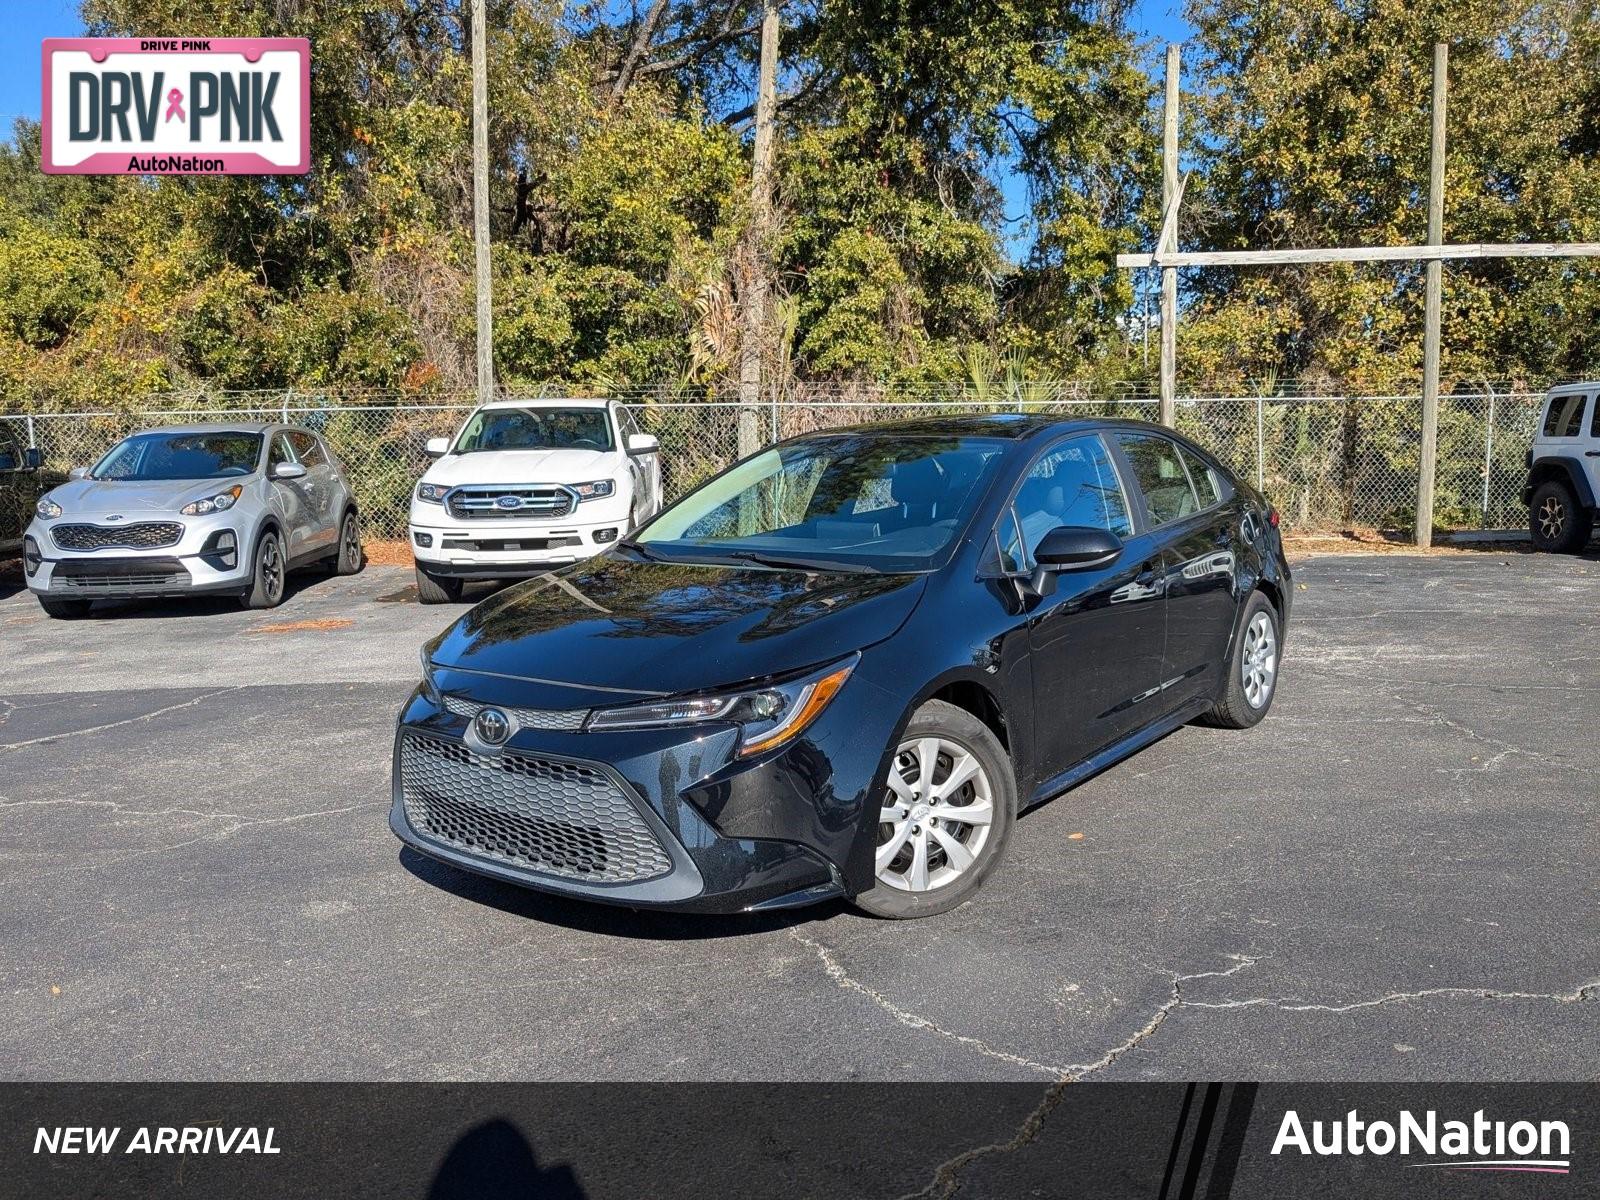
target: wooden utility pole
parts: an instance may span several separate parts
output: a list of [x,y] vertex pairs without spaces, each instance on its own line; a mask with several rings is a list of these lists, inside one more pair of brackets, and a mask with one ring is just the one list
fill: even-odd
[[[1442,259],[1432,256],[1426,263],[1425,328],[1422,408],[1415,541],[1420,548],[1431,547],[1434,504],[1441,330]],[[1448,45],[1439,42],[1434,46],[1428,240],[1430,248],[1442,245],[1443,233]]]
[[472,0],[471,19],[473,172],[473,219],[475,255],[477,400],[481,405],[492,399],[494,391],[492,351],[492,306],[489,217],[486,34],[486,0]]
[[764,0],[760,37],[760,50],[752,167],[751,218],[745,264],[739,394],[738,453],[741,459],[760,448],[760,405],[762,385],[762,357],[766,334],[769,281],[767,260],[772,222],[772,177],[775,154],[776,82],[780,28],[778,0]]
[[[1162,223],[1163,239],[1157,248],[1166,253],[1176,253],[1176,207],[1180,197],[1178,145],[1180,62],[1180,46],[1174,43],[1167,46],[1163,130]],[[1160,406],[1159,417],[1161,423],[1169,427],[1175,425],[1177,299],[1178,272],[1175,266],[1163,266],[1161,272]]]

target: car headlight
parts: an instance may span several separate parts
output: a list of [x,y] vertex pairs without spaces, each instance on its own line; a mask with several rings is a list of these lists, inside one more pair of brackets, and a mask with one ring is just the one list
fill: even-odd
[[788,742],[816,720],[846,682],[859,659],[859,655],[795,679],[736,690],[664,700],[593,711],[585,728],[592,731],[657,728],[732,723],[741,727],[737,753],[741,757],[752,756]]
[[581,501],[611,496],[615,490],[615,482],[609,479],[569,485]]
[[180,509],[180,515],[193,516],[207,515],[216,512],[224,511],[234,506],[244,490],[240,484],[234,486],[216,495],[193,501]]
[[422,678],[421,686],[424,697],[431,703],[437,706],[443,702],[434,682],[432,671],[432,666],[429,647],[425,644],[420,651]]
[[53,519],[62,515],[63,509],[47,497],[42,497],[36,502],[35,511],[37,516],[45,520]]
[[450,486],[425,482],[420,482],[416,489],[416,497],[422,501],[442,504],[450,490]]

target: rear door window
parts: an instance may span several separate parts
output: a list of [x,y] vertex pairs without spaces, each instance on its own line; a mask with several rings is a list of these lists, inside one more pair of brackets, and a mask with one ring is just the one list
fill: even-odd
[[1180,445],[1179,452],[1183,462],[1187,468],[1191,482],[1195,490],[1200,509],[1204,510],[1220,503],[1223,498],[1223,489],[1215,470],[1190,450]]
[[1573,394],[1559,394],[1551,397],[1545,416],[1542,436],[1554,438],[1576,437],[1581,435],[1583,417],[1588,397],[1586,393]]
[[1117,434],[1117,439],[1132,466],[1152,528],[1168,524],[1198,512],[1201,507],[1175,443],[1159,436],[1142,434]]

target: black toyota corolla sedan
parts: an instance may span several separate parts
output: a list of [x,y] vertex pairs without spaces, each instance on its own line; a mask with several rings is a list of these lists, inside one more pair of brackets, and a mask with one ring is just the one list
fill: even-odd
[[479,604],[423,650],[423,681],[402,712],[394,749],[392,830],[417,850],[453,865],[529,887],[623,905],[718,912],[792,907],[842,895],[873,914],[901,918],[941,913],[967,900],[1002,860],[1019,814],[1196,718],[1239,729],[1259,723],[1272,703],[1292,591],[1274,509],[1205,452],[1160,426],[1129,422],[986,415],[821,432],[770,447],[711,479],[606,554],[513,587]]

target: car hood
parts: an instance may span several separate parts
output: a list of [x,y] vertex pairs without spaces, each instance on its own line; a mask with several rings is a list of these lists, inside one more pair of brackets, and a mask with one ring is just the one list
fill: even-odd
[[53,489],[48,496],[63,508],[63,517],[101,517],[118,514],[125,516],[163,514],[175,517],[181,508],[192,500],[213,495],[237,484],[248,484],[250,476],[239,476],[200,480],[160,481],[140,482],[86,479],[72,480]]
[[639,561],[609,555],[509,588],[475,607],[441,636],[431,655],[440,666],[645,696],[710,689],[823,663],[867,647],[892,635],[912,612],[926,585],[921,575],[752,569]]
[[506,484],[539,483],[583,483],[610,477],[618,470],[620,452],[582,449],[546,449],[541,450],[478,451],[445,456],[432,465],[423,477],[425,481],[449,486],[466,483]]

